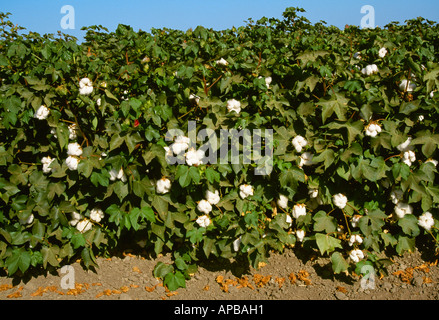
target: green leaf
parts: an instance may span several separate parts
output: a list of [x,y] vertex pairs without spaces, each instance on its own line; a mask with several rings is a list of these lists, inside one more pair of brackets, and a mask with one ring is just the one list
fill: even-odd
[[410,236],[415,237],[420,234],[420,230],[418,226],[418,222],[417,217],[411,214],[407,214],[402,218],[398,220],[398,224],[402,229],[404,233]]
[[179,271],[174,272],[176,273],[169,273],[165,276],[164,281],[165,286],[171,291],[174,291],[180,288],[184,288],[187,286],[185,285],[186,281],[185,276]]
[[348,99],[342,95],[337,93],[329,99],[322,99],[317,102],[317,106],[318,105],[322,106],[322,120],[324,124],[328,118],[332,116],[333,113],[337,114],[338,120],[346,120],[346,114],[348,106]]
[[209,183],[213,184],[215,182],[220,182],[221,179],[220,174],[219,172],[215,171],[216,170],[211,167],[207,167],[205,173],[206,177],[209,182]]
[[328,254],[332,252],[337,248],[342,248],[341,244],[341,240],[335,238],[325,234],[317,233],[316,236],[316,242],[319,249],[323,256],[326,251]]
[[330,233],[335,232],[337,228],[337,224],[336,220],[332,216],[328,216],[325,211],[319,211],[313,216],[313,220],[315,221],[314,227],[314,231],[320,232],[321,231],[325,231],[326,233]]
[[160,278],[163,279],[165,278],[167,274],[171,273],[174,271],[174,267],[173,266],[162,262],[158,262],[154,268],[153,272],[153,276],[156,278]]
[[74,249],[76,249],[80,247],[85,246],[86,242],[84,235],[81,233],[76,233],[72,236],[71,241],[72,245],[73,244]]
[[396,250],[399,255],[401,255],[405,252],[414,252],[415,246],[415,238],[411,238],[404,236],[399,236],[398,235],[397,240]]
[[123,213],[118,205],[114,204],[113,204],[105,210],[105,214],[106,213],[110,215],[109,220],[109,222],[113,222],[118,226],[122,220],[124,214]]
[[49,247],[45,246],[41,249],[41,253],[43,257],[43,267],[46,268],[48,263],[53,266],[59,266],[59,263],[57,259],[57,256],[59,252],[59,248],[57,246],[53,246]]
[[334,252],[331,256],[332,268],[334,272],[334,273],[339,274],[339,273],[347,271],[349,266],[348,262],[346,261],[340,252]]
[[12,255],[7,258],[5,262],[8,268],[8,274],[11,275],[15,273],[19,268],[22,273],[25,273],[28,268],[29,268],[31,260],[31,255],[25,249],[21,248],[17,249],[12,250]]

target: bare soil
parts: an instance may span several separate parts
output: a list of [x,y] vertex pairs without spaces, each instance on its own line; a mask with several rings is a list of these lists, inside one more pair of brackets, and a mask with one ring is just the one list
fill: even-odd
[[153,270],[158,261],[170,262],[170,256],[162,256],[155,259],[148,258],[141,254],[125,251],[110,258],[98,258],[99,268],[93,271],[84,269],[79,262],[74,263],[74,289],[62,289],[63,277],[73,275],[72,271],[63,274],[60,269],[51,273],[36,275],[28,279],[11,278],[4,275],[0,276],[0,300],[220,300],[439,300],[439,271],[436,257],[427,252],[418,251],[390,257],[394,263],[387,268],[388,274],[383,277],[376,275],[374,284],[370,281],[362,284],[360,276],[340,274],[334,276],[329,258],[310,256],[297,250],[287,249],[283,254],[273,253],[270,257],[267,264],[258,270],[244,267],[235,263],[214,261],[201,263],[198,272],[187,281],[186,287],[170,293],[162,284],[162,281],[153,277]]

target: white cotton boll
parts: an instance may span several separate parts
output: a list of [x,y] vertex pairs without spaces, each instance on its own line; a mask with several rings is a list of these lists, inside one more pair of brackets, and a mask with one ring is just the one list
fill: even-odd
[[43,173],[50,173],[52,169],[53,168],[50,168],[51,163],[55,160],[48,156],[47,157],[43,157],[41,160],[42,165],[43,163],[43,169],[42,167]]
[[379,71],[377,66],[374,64],[370,65],[369,65],[362,69],[361,72],[366,75],[368,75],[368,76],[378,72]]
[[364,255],[362,251],[358,249],[357,249],[350,251],[349,257],[356,263],[360,261],[360,260],[364,258]]
[[200,102],[200,97],[194,94],[190,94],[189,99],[190,101],[195,102],[198,106],[199,100]]
[[66,160],[67,167],[71,170],[77,170],[79,162],[79,159],[73,156],[68,156]]
[[41,105],[38,109],[34,115],[34,117],[40,120],[45,120],[48,116],[50,114],[50,110],[44,105]]
[[101,98],[98,98],[96,102],[97,106],[101,106]]
[[203,216],[198,217],[196,221],[197,224],[201,227],[207,228],[210,225],[211,221],[207,215],[203,215]]
[[305,204],[297,204],[293,207],[292,214],[295,219],[297,219],[301,216],[307,215],[306,214],[306,208]]
[[432,98],[433,98],[435,94],[435,91],[431,91],[429,95],[431,99]]
[[30,224],[32,223],[34,219],[34,215],[32,214],[31,214],[27,217],[29,218],[24,219],[20,219],[19,221],[21,225],[25,225]]
[[390,192],[390,197],[393,204],[396,204],[403,199],[403,191],[400,189],[394,189],[396,190],[392,190],[391,194]]
[[91,80],[88,78],[83,78],[80,80],[79,87],[79,93],[82,95],[88,95],[92,93],[93,91],[93,86]]
[[354,215],[352,218],[351,224],[353,228],[356,228],[358,225],[359,221],[361,217],[360,215]]
[[303,240],[305,236],[305,231],[303,230],[297,230],[296,233],[296,237],[299,242],[303,242]]
[[104,213],[101,209],[95,208],[91,210],[90,215],[90,219],[98,223],[104,218]]
[[178,136],[175,140],[175,141],[170,147],[175,155],[177,155],[185,151],[189,148],[190,140],[188,137],[182,136]]
[[383,47],[383,49],[382,47],[379,51],[379,56],[380,58],[384,58],[385,57],[387,53],[387,49]]
[[425,119],[424,115],[419,115],[418,120],[420,122],[421,122]]
[[200,212],[202,212],[206,214],[210,213],[212,210],[212,205],[206,200],[202,200],[198,203],[197,208]]
[[234,111],[238,114],[240,113],[241,109],[241,103],[235,99],[231,99],[227,101],[227,108],[228,112],[230,112]]
[[286,220],[285,220],[287,224],[289,224],[291,226],[293,222],[293,221],[290,215],[287,214],[286,216]]
[[164,194],[170,191],[171,186],[171,182],[169,179],[165,178],[161,178],[161,179],[157,181],[156,185],[156,189],[157,193],[162,194]]
[[395,206],[394,211],[398,218],[402,219],[407,214],[411,214],[413,213],[413,209],[412,206],[404,202],[399,201]]
[[299,169],[300,168],[302,168],[304,166],[309,166],[313,165],[312,158],[313,160],[313,154],[309,152],[304,152],[300,157]]
[[253,196],[254,190],[253,186],[246,184],[244,184],[240,186],[240,191],[239,193],[241,198],[244,199],[248,197],[249,196]]
[[319,192],[317,188],[310,188],[308,189],[308,193],[310,197],[311,198],[317,198]]
[[437,166],[439,162],[437,160],[433,159],[429,158],[431,159],[426,160],[425,163],[431,163],[435,166]]
[[82,233],[84,233],[91,229],[93,225],[91,221],[87,219],[84,219],[80,221],[76,224],[76,229]]
[[356,52],[357,53],[354,53],[353,57],[355,58],[353,59],[361,60],[362,59],[361,54],[360,52]]
[[410,150],[405,152],[404,151],[403,158],[403,162],[409,166],[411,166],[413,162],[417,161],[416,160],[416,156],[414,152]]
[[351,235],[350,239],[349,240],[349,245],[352,246],[356,243],[360,244],[364,241],[363,240],[360,235]]
[[222,58],[218,60],[217,59],[216,64],[223,66],[227,66],[228,65],[228,61],[223,58]]
[[72,218],[69,223],[71,224],[69,225],[75,226],[82,218],[83,220],[83,216],[80,214],[76,212],[72,212],[71,214],[71,218]]
[[297,152],[301,152],[303,147],[305,147],[307,145],[307,141],[306,140],[303,136],[299,135],[297,135],[297,136],[293,138],[292,143],[294,147]]
[[424,212],[418,219],[418,225],[422,227],[427,230],[430,230],[433,225],[434,227],[435,222],[433,217],[431,213],[429,212]]
[[202,159],[204,158],[204,152],[201,150],[196,150],[193,148],[191,148],[186,154],[186,163],[190,166],[198,166],[202,164],[203,163]]
[[74,143],[69,143],[68,145],[68,149],[67,154],[70,156],[81,156],[83,152],[83,151],[80,145],[76,142]]
[[334,205],[341,209],[342,209],[346,206],[347,202],[348,201],[346,196],[340,193],[335,195],[334,194],[333,199]]
[[366,127],[365,134],[372,137],[376,137],[378,133],[380,133],[382,131],[381,126],[375,123],[371,123]]
[[412,146],[411,148],[410,144],[412,140],[411,136],[410,138],[409,136],[406,141],[401,144],[397,146],[397,149],[402,152],[412,149]]
[[417,85],[414,83],[405,79],[403,80],[402,80],[399,86],[399,88],[401,91],[412,92],[416,89]]
[[70,124],[68,128],[69,130],[69,139],[71,140],[75,140],[77,137],[77,128],[76,124],[71,124],[71,126]]
[[282,195],[279,195],[279,199],[277,201],[278,206],[284,209],[286,209],[288,206],[288,198],[284,195],[280,194]]
[[241,235],[240,237],[233,241],[233,248],[236,253],[237,251],[238,253],[239,249],[241,242]]
[[206,199],[211,205],[215,205],[219,203],[220,199],[219,192],[218,190],[215,190],[215,192],[211,192],[210,190],[207,190],[205,194]]

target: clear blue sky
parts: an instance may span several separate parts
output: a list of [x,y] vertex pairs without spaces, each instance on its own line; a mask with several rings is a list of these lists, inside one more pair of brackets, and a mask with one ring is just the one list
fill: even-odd
[[[360,11],[362,6],[367,5],[373,6],[375,10],[375,25],[383,26],[392,21],[398,21],[402,23],[406,20],[421,16],[427,19],[439,22],[439,0],[337,0],[333,1],[315,0],[178,0],[127,0],[123,1],[103,0],[18,0],[12,1],[0,0],[0,12],[12,12],[11,19],[14,23],[24,27],[29,31],[37,32],[41,34],[50,33],[55,33],[59,30],[75,36],[81,41],[84,34],[80,29],[82,26],[103,25],[113,32],[119,23],[130,25],[136,30],[150,31],[151,28],[160,28],[164,27],[185,30],[200,25],[218,30],[245,25],[245,21],[249,18],[256,20],[264,16],[269,17],[281,18],[285,7],[301,7],[307,11],[303,15],[313,23],[323,20],[329,24],[342,28],[347,24],[359,26],[363,15]],[[75,12],[75,30],[61,29],[61,20],[65,14],[61,13],[61,8],[65,5],[71,5]]]

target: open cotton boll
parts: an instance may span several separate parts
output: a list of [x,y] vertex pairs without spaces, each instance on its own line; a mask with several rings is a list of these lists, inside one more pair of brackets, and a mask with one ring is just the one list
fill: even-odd
[[387,49],[383,47],[383,49],[382,47],[379,51],[379,56],[380,58],[384,58],[385,57],[387,53]]
[[413,162],[417,161],[416,160],[416,156],[414,152],[410,150],[406,151],[405,151],[403,155],[403,162],[409,166],[411,166]]
[[226,66],[228,65],[228,61],[223,58],[222,58],[216,61],[216,63],[217,65]]
[[55,160],[48,156],[47,157],[43,157],[41,160],[42,165],[43,163],[43,169],[42,167],[43,173],[50,173],[52,169],[53,168],[50,168],[51,163]]
[[91,229],[93,225],[91,221],[90,220],[85,218],[86,219],[84,219],[80,221],[76,224],[76,228],[79,232],[84,233]]
[[284,209],[286,209],[288,206],[288,198],[285,196],[281,194],[280,196],[279,194],[279,199],[277,201],[278,206]]
[[241,198],[244,199],[248,197],[248,196],[252,196],[254,192],[254,190],[253,186],[246,184],[244,184],[240,186],[240,191],[239,193]]
[[349,240],[349,245],[352,246],[356,243],[360,244],[364,241],[363,240],[360,235],[351,235],[350,239]]
[[360,260],[364,258],[364,254],[361,250],[357,249],[350,251],[349,257],[356,263],[360,261]]
[[231,99],[227,101],[227,108],[228,112],[230,112],[234,111],[238,114],[240,113],[241,109],[241,103],[235,99]]
[[202,159],[204,158],[204,152],[201,150],[196,150],[193,148],[191,148],[186,154],[186,163],[190,166],[198,166],[202,164],[203,163]]
[[66,160],[66,163],[67,167],[71,170],[77,170],[79,162],[79,159],[73,156],[68,156]]
[[296,237],[299,242],[303,242],[303,240],[305,236],[305,231],[303,230],[297,230],[296,233]]
[[171,181],[168,179],[164,177],[157,181],[156,185],[156,189],[157,193],[162,194],[164,194],[170,191],[171,185]]
[[207,190],[205,194],[206,199],[211,205],[215,205],[219,203],[220,199],[219,192],[218,190],[215,190],[215,192],[211,192],[210,190]]
[[178,136],[175,140],[175,141],[170,147],[172,151],[175,155],[177,155],[185,151],[189,148],[190,140],[188,137],[184,136]]
[[396,204],[403,199],[403,191],[400,189],[394,189],[396,190],[392,190],[392,192],[390,194],[390,198],[393,204]]
[[364,74],[368,76],[378,72],[379,71],[377,66],[374,64],[370,65],[368,65],[360,71]]
[[299,169],[300,168],[302,168],[304,166],[309,166],[313,165],[312,158],[313,160],[313,154],[309,152],[304,152],[300,157]]
[[93,86],[91,80],[88,78],[83,78],[80,80],[79,87],[79,93],[82,95],[88,95],[92,93],[93,91]]
[[72,143],[69,143],[68,145],[68,149],[67,154],[70,156],[81,156],[83,152],[83,151],[80,145],[76,142]]
[[241,235],[240,237],[233,241],[233,248],[235,252],[238,252],[239,250],[240,245],[242,240],[241,239]]
[[410,144],[412,140],[411,136],[410,138],[409,136],[406,141],[401,144],[397,146],[397,149],[402,152],[406,152],[405,151],[413,149],[413,148]]
[[90,215],[90,219],[98,223],[104,218],[104,213],[101,209],[95,208],[91,210]]
[[292,143],[294,147],[297,152],[301,152],[303,147],[305,147],[307,145],[307,141],[306,140],[303,136],[299,135],[297,135],[297,136],[293,138]]
[[45,105],[41,105],[37,110],[35,114],[34,113],[34,117],[40,120],[44,120],[49,116],[50,112],[50,111]]
[[407,203],[400,201],[395,205],[394,211],[398,218],[402,219],[407,214],[412,214],[413,212],[413,207]]
[[381,126],[375,123],[371,123],[366,127],[365,134],[372,137],[376,137],[378,133],[380,133],[382,131]]
[[362,58],[362,57],[360,52],[356,52],[357,53],[354,53],[353,57],[355,58],[353,59],[361,60]]
[[297,204],[293,207],[292,214],[295,219],[296,219],[302,216],[306,215],[306,208],[305,204]]
[[70,124],[68,128],[69,130],[69,139],[71,140],[75,140],[77,137],[77,130],[78,132],[77,125],[75,124],[71,124],[71,126]]
[[403,80],[402,80],[399,86],[399,88],[401,91],[408,92],[413,92],[416,88],[417,87],[416,83],[414,83],[405,79]]
[[212,205],[206,200],[202,200],[198,203],[197,208],[200,212],[202,212],[206,214],[210,213],[212,210]]
[[334,205],[341,209],[344,209],[345,205],[346,207],[347,201],[348,201],[346,196],[340,193],[335,195],[334,194],[333,199]]
[[210,218],[206,215],[205,215],[198,217],[196,221],[197,224],[201,227],[207,228],[210,224],[211,222]]
[[431,213],[429,212],[424,212],[418,219],[418,225],[422,227],[427,230],[430,230],[431,228],[434,224],[434,219]]
[[356,228],[358,225],[359,221],[361,217],[360,215],[354,215],[352,218],[351,224],[353,228]]
[[198,105],[199,101],[200,101],[200,97],[194,94],[190,94],[189,99],[191,101]]

